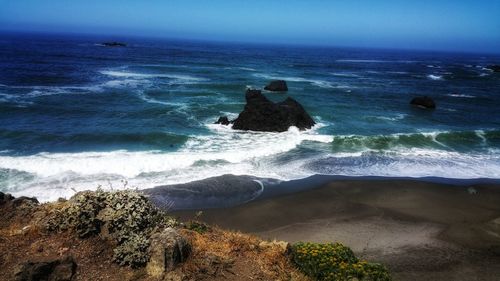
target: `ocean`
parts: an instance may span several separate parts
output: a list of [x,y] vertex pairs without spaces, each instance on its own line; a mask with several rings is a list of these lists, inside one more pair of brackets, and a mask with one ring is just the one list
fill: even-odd
[[[128,43],[126,47],[105,47],[100,44],[110,38],[76,35],[31,34],[0,34],[0,191],[16,195],[37,196],[42,202],[70,196],[79,190],[91,189],[150,188],[155,186],[190,182],[226,174],[245,175],[282,181],[294,180],[316,175],[403,177],[438,177],[454,179],[500,179],[500,73],[494,73],[485,67],[490,64],[500,64],[500,55],[466,54],[436,52],[267,45],[133,38],[111,38]],[[286,79],[289,89],[287,93],[263,92],[270,100],[279,101],[289,96],[300,102],[318,124],[310,130],[300,131],[293,127],[282,133],[236,131],[226,126],[212,124],[221,116],[237,117],[245,105],[244,93],[247,88],[262,88],[272,79]],[[437,110],[424,110],[409,106],[410,99],[422,95],[431,96],[437,103]]]

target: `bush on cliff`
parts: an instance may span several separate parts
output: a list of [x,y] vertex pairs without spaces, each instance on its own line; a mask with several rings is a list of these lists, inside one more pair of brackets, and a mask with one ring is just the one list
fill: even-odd
[[346,280],[387,281],[391,280],[388,270],[382,265],[359,260],[354,254],[351,249],[338,243],[332,244],[304,243],[300,242],[291,246],[291,256],[294,263],[303,273],[317,280],[323,281],[338,280]]
[[55,231],[73,230],[82,238],[99,234],[115,243],[114,260],[121,265],[128,265],[135,267],[144,265],[148,260],[149,237],[157,228],[173,226],[176,222],[157,208],[143,195],[137,192],[128,190],[107,192],[98,190],[94,192],[87,191],[78,193],[60,207],[53,210],[46,224],[48,230]]

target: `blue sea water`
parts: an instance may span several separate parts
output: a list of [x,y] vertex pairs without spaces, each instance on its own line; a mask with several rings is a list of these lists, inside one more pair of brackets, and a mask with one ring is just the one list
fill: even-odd
[[[450,178],[500,178],[500,74],[486,69],[487,64],[500,64],[500,56],[491,55],[382,50],[298,47],[131,38],[117,38],[128,43],[128,47],[104,47],[100,43],[110,38],[69,35],[16,34],[0,34],[0,190],[47,200],[70,196],[77,190],[94,189],[98,186],[121,188],[126,181],[129,187],[147,188],[159,185],[187,182],[224,174],[250,175],[281,180],[298,179],[318,174],[358,176],[404,176],[415,177],[436,176]],[[290,96],[299,101],[318,123],[312,130],[302,131],[293,128],[283,133],[244,132],[213,124],[222,114],[234,119],[244,107],[244,92],[247,87],[261,88],[272,79],[285,79],[290,87],[287,93],[264,92],[270,99],[278,101]],[[437,110],[429,111],[411,107],[408,102],[416,95],[430,95],[437,103]]]

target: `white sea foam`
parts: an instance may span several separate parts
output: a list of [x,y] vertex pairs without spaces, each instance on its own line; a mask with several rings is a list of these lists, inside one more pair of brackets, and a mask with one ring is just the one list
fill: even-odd
[[[286,132],[280,133],[246,132],[233,130],[226,126],[209,124],[208,128],[216,134],[208,136],[192,136],[179,151],[169,153],[156,151],[131,152],[122,150],[106,152],[56,153],[44,153],[28,156],[10,156],[0,155],[0,169],[13,169],[32,174],[36,177],[32,182],[11,182],[7,183],[7,189],[14,191],[22,189],[21,193],[29,192],[43,200],[53,200],[60,196],[68,196],[72,188],[81,189],[94,189],[99,184],[107,184],[108,179],[115,186],[120,186],[120,180],[125,179],[132,184],[145,188],[157,185],[179,183],[230,173],[235,174],[254,174],[261,177],[271,177],[279,179],[286,179],[287,172],[283,169],[276,171],[270,167],[266,167],[266,161],[258,160],[292,150],[305,141],[327,143],[333,140],[332,136],[321,135],[316,132],[316,128],[305,132],[293,127]],[[297,172],[300,177],[305,175]]]
[[238,69],[249,71],[258,71],[256,69],[248,67],[238,67]]
[[108,70],[104,70],[106,71],[100,71],[100,73],[106,75],[115,77],[134,78],[167,78],[185,81],[194,81],[198,82],[202,81],[206,81],[209,79],[203,78],[195,77],[187,75],[171,74],[161,74],[143,73],[139,73],[124,71]]
[[452,97],[467,98],[476,98],[476,96],[464,94],[460,94],[452,93],[451,94],[447,94],[447,96]]
[[393,116],[373,116],[373,118],[380,119],[380,120],[393,121],[398,121],[403,119],[408,115],[406,114],[397,114]]
[[444,79],[442,75],[429,74],[428,76],[427,74],[427,78],[432,80],[436,80],[437,81],[442,80]]
[[171,106],[184,107],[184,108],[188,106],[186,103],[181,103],[164,101],[158,100],[150,97],[145,94],[144,91],[138,91],[137,95],[138,95],[139,98],[148,103],[158,104]]
[[407,60],[381,60],[361,59],[339,59],[335,61],[337,62],[348,63],[404,63],[406,64],[415,63],[419,61]]
[[333,72],[331,73],[330,74],[337,77],[339,77],[356,78],[358,78],[362,76],[353,73],[337,72]]

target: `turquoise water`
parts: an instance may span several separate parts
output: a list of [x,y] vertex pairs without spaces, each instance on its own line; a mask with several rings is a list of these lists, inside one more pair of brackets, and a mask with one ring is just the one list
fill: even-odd
[[[247,45],[123,38],[129,45],[124,48],[109,48],[99,45],[105,38],[67,36],[3,34],[0,38],[0,190],[20,195],[34,195],[45,201],[71,195],[77,190],[94,189],[99,185],[108,188],[122,188],[126,181],[128,187],[148,188],[159,185],[187,182],[224,174],[248,175],[284,180],[298,179],[317,174],[358,176],[437,176],[451,178],[500,178],[500,75],[485,68],[488,64],[500,63],[499,56],[382,50]],[[271,100],[279,101],[290,95],[301,103],[319,124],[311,130],[301,132],[293,128],[283,133],[236,132],[225,126],[212,124],[221,114],[235,118],[244,107],[244,92],[247,87],[262,88],[270,79],[285,79],[290,91],[285,94],[264,92]],[[434,97],[438,108],[432,112],[409,107],[409,102],[416,94]]]

